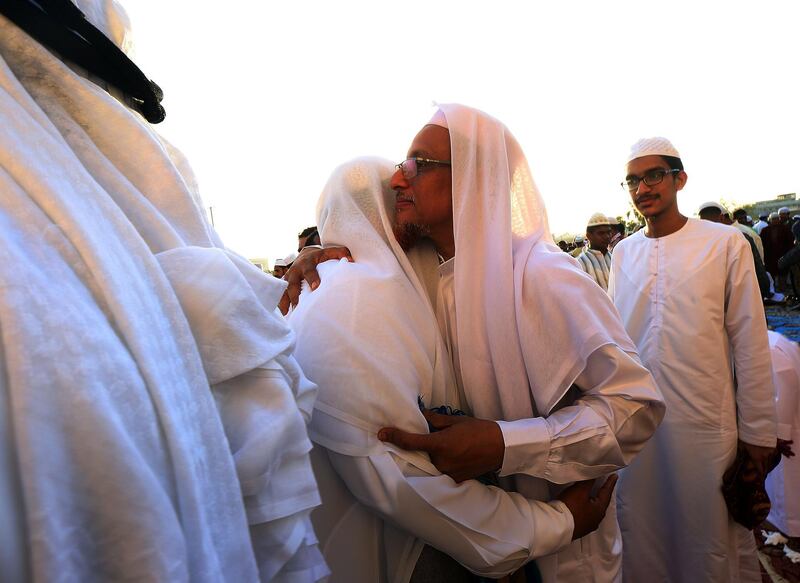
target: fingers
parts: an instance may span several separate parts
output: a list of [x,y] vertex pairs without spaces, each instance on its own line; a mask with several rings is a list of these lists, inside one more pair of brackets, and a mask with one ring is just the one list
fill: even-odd
[[322,258],[318,259],[317,263],[333,259],[337,259],[346,258],[348,261],[353,262],[353,259],[349,249],[346,247],[331,247],[321,250],[323,251]]
[[433,412],[427,409],[423,409],[423,414],[430,425],[437,430],[445,429],[453,425],[467,420],[470,417],[463,415],[445,415]]
[[288,312],[290,304],[290,299],[288,294],[285,290],[278,304],[278,306],[282,314],[285,316]]
[[610,503],[611,497],[613,493],[614,488],[618,480],[617,474],[612,474],[598,490],[597,493],[596,498],[606,506]]
[[392,443],[402,449],[423,451],[431,453],[435,445],[435,436],[430,434],[419,434],[409,433],[396,428],[382,428],[378,433],[378,439],[384,442]]

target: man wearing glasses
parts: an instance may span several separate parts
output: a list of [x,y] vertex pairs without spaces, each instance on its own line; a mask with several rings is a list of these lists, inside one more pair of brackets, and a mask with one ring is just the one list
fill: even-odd
[[734,229],[715,223],[688,218],[680,213],[676,198],[688,179],[678,152],[665,138],[648,138],[636,143],[629,154],[623,186],[646,221],[646,228],[620,242],[613,254],[609,292],[645,365],[651,371],[667,403],[667,414],[656,434],[630,466],[620,473],[618,508],[624,544],[623,576],[629,581],[761,581],[752,534],[730,517],[721,489],[723,474],[739,453],[750,458],[764,481],[766,463],[776,444],[775,410],[766,322],[755,272],[745,241]]

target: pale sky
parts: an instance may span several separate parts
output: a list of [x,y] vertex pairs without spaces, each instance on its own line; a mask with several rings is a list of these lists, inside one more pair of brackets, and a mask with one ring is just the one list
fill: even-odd
[[296,249],[296,233],[315,222],[315,202],[333,168],[359,155],[378,155],[400,162],[415,134],[434,112],[433,102],[458,102],[482,109],[505,123],[521,143],[548,209],[552,232],[581,232],[593,211],[616,215],[628,210],[628,194],[618,186],[624,175],[624,157],[630,144],[644,136],[667,135],[680,152],[690,179],[679,199],[682,212],[692,215],[703,200],[750,202],[800,190],[800,52],[798,48],[796,2],[498,1],[286,1],[121,0],[132,20],[137,64],[164,89],[167,120],[157,128],[188,156],[197,175],[206,206],[213,206],[215,225],[227,246],[249,257],[279,258]]

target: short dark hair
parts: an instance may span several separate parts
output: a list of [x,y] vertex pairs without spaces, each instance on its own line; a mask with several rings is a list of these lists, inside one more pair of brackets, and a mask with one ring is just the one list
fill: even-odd
[[746,209],[740,208],[738,209],[737,209],[733,212],[732,216],[737,219],[741,217],[746,219],[747,215]]
[[712,206],[703,209],[699,211],[699,215],[701,219],[705,219],[713,217],[718,217],[722,215],[722,211],[719,208]]
[[676,169],[682,171],[685,169],[680,158],[671,156],[661,155],[662,159],[669,165],[670,169]]
[[317,231],[317,226],[311,226],[304,229],[298,234],[298,238],[307,237],[313,233]]

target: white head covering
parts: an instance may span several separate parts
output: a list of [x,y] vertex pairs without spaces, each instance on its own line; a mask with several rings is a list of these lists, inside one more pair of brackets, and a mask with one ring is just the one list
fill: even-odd
[[[409,431],[427,433],[427,424],[418,407],[420,396],[426,406],[446,404],[458,406],[447,357],[430,303],[405,254],[394,238],[387,208],[394,208],[394,193],[387,187],[394,168],[391,162],[374,158],[362,158],[343,165],[332,174],[318,202],[317,221],[323,239],[330,244],[348,246],[356,262],[327,262],[319,266],[321,284],[314,292],[304,291],[304,297],[288,319],[298,338],[296,356],[306,374],[320,386],[309,431],[313,440],[332,450],[349,455],[368,455],[389,446],[377,440],[377,431],[383,426],[394,426]],[[400,452],[403,457],[420,458],[418,453]]]
[[775,219],[779,218],[779,214],[776,212],[770,212],[768,216],[768,221],[771,221]]
[[723,215],[729,212],[724,206],[717,202],[713,201],[709,201],[701,204],[698,209],[698,214],[704,210],[710,208],[715,208],[719,210]]
[[612,219],[602,213],[598,212],[591,215],[587,222],[587,228],[598,226],[608,226],[616,224],[616,219]]
[[779,214],[784,213],[790,213],[790,209],[789,208],[784,206],[779,208],[778,211]]
[[631,146],[630,151],[626,159],[626,163],[638,158],[651,155],[667,156],[680,158],[680,154],[668,139],[661,137],[650,137],[641,139]]
[[502,123],[478,110],[455,104],[440,105],[449,126],[451,142],[454,227],[456,254],[454,280],[459,357],[467,401],[477,417],[511,420],[549,413],[583,369],[588,355],[604,344],[617,344],[626,350],[635,351],[608,296],[579,267],[575,261],[553,244],[544,205],[519,144]]

